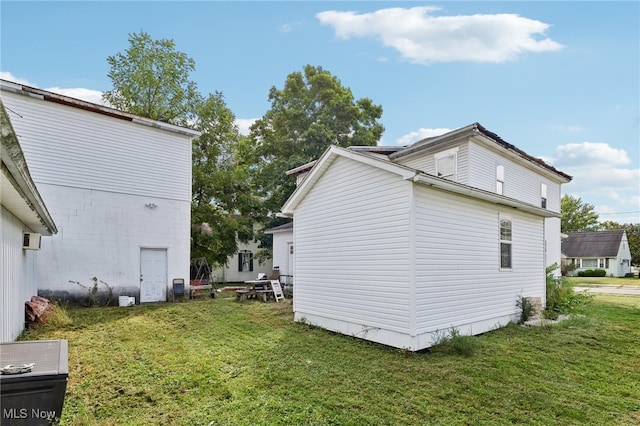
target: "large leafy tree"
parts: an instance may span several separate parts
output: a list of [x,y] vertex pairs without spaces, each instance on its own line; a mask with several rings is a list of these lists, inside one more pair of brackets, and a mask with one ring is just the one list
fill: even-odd
[[195,70],[195,62],[184,53],[176,51],[174,41],[169,39],[154,40],[147,32],[129,34],[129,48],[124,53],[118,53],[106,59],[111,68],[108,74],[113,84],[113,89],[104,93],[103,98],[107,103],[115,108],[153,119],[174,124],[185,124],[190,117],[199,96],[196,83],[189,78],[191,72]]
[[640,224],[620,224],[614,221],[605,221],[600,224],[602,229],[607,230],[612,230],[625,229],[631,254],[631,263],[636,266],[640,265]]
[[211,264],[225,263],[228,257],[237,251],[238,241],[244,241],[251,237],[252,231],[249,212],[253,208],[247,168],[234,161],[240,136],[234,121],[235,117],[224,101],[222,94],[218,92],[204,98],[197,90],[196,83],[190,79],[190,73],[195,70],[195,62],[184,53],[176,51],[173,40],[154,40],[147,32],[129,35],[130,46],[124,54],[120,53],[106,58],[111,67],[109,74],[114,88],[104,94],[104,99],[113,107],[152,119],[195,128],[201,132],[201,136],[193,140],[191,246],[192,257],[206,257]]
[[583,202],[581,198],[568,195],[564,195],[561,200],[561,211],[562,215],[561,222],[561,228],[562,232],[594,231],[599,229],[599,217],[593,205]]
[[246,161],[252,165],[254,181],[259,194],[263,199],[263,214],[268,215],[278,210],[294,190],[294,180],[285,175],[286,171],[316,159],[332,144],[345,147],[352,145],[376,145],[385,129],[378,121],[382,114],[382,107],[373,103],[369,98],[355,99],[350,89],[342,85],[339,79],[321,67],[308,65],[300,72],[293,72],[287,76],[283,88],[271,87],[269,94],[270,108],[265,115],[252,125],[248,147]]
[[241,138],[235,120],[235,116],[226,105],[222,94],[218,92],[201,101],[196,110],[195,128],[203,133],[193,144],[192,197],[192,257],[206,257],[210,263],[225,264],[229,255],[238,251],[238,241],[246,241],[253,237],[252,214],[255,204],[250,183],[248,167],[237,163],[238,144]]

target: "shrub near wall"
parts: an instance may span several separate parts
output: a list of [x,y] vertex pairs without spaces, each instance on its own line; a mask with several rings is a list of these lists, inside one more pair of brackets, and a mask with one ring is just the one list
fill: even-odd
[[579,271],[578,274],[579,277],[605,277],[606,275],[606,271],[602,269],[597,269],[593,270],[589,269],[584,271]]

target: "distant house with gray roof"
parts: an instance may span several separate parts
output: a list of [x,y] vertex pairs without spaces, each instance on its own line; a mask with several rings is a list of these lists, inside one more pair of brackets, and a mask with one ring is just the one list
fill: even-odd
[[579,232],[569,233],[567,238],[563,239],[561,246],[563,262],[567,265],[575,265],[570,274],[576,276],[578,272],[590,269],[605,269],[607,276],[616,277],[622,277],[631,272],[631,255],[625,230],[610,230],[608,231]]

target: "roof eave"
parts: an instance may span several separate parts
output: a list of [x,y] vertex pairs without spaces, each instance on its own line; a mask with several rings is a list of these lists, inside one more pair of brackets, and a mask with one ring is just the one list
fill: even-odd
[[0,86],[2,90],[36,98],[42,100],[69,106],[91,112],[109,116],[113,118],[120,119],[170,132],[179,134],[193,138],[198,137],[203,133],[195,130],[155,120],[129,113],[105,106],[62,95],[37,88],[0,79]]
[[468,186],[430,175],[421,173],[415,176],[412,180],[417,184],[475,199],[489,202],[546,218],[560,218],[561,214],[530,204],[519,201],[512,198]]

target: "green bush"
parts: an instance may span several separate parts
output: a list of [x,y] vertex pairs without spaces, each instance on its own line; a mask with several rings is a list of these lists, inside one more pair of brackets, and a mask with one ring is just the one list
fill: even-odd
[[583,271],[579,271],[577,275],[580,277],[605,277],[606,275],[606,270],[600,269],[591,270],[593,269],[588,269]]
[[543,314],[547,318],[553,319],[557,318],[559,314],[564,314],[581,313],[586,305],[592,300],[592,296],[582,293],[576,294],[573,289],[569,280],[564,277],[553,277],[553,271],[557,268],[556,263],[546,269],[546,308]]

